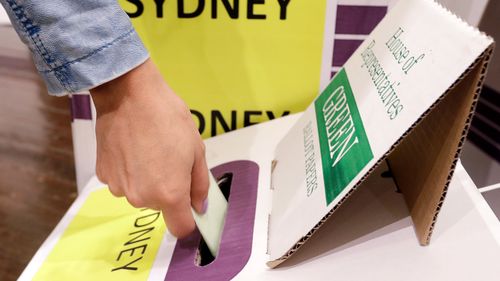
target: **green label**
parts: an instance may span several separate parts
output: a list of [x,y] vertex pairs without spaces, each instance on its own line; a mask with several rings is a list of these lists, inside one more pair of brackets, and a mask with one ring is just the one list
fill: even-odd
[[372,153],[354,97],[345,70],[341,69],[327,87],[315,101],[315,107],[324,177],[326,199],[328,205],[343,191],[352,180],[366,165],[373,157]]

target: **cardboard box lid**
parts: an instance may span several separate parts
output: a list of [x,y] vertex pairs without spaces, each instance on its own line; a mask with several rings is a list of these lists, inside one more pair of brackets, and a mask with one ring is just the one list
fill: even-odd
[[271,260],[267,265],[274,267],[284,261],[305,243],[308,239],[387,156],[396,182],[404,195],[412,216],[419,241],[424,245],[428,242],[464,139],[486,71],[487,64],[493,48],[493,40],[467,24],[432,0],[406,0],[398,3],[352,56],[323,92],[316,99],[276,148],[276,164],[272,177],[273,201],[269,222],[268,252]]

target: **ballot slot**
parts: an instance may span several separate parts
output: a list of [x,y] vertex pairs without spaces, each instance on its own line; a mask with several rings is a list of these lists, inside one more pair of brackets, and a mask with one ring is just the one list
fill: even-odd
[[217,183],[224,196],[227,201],[229,201],[229,199],[231,187],[233,175],[234,174],[229,172],[224,174],[217,180]]
[[221,164],[210,169],[228,203],[226,216],[219,247],[219,251],[216,257],[211,256],[210,252],[202,240],[199,231],[195,231],[187,237],[177,240],[167,273],[166,280],[230,280],[244,268],[251,256],[255,218],[259,173],[259,166],[255,162],[247,160],[237,160]]
[[[202,236],[201,237],[194,263],[198,266],[205,266],[213,262],[216,258],[212,254]],[[217,183],[219,188],[227,201],[229,201],[230,194],[233,174],[229,172],[228,173],[224,173],[221,177],[217,178]]]

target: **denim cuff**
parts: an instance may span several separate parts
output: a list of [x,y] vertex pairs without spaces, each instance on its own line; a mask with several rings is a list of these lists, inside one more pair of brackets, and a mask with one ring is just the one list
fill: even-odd
[[123,34],[112,41],[96,49],[90,53],[80,58],[68,62],[49,70],[39,70],[39,72],[46,83],[48,90],[51,95],[61,96],[69,93],[73,93],[85,91],[105,83],[126,73],[141,64],[148,59],[149,55],[141,40],[135,30],[132,27],[129,31]]

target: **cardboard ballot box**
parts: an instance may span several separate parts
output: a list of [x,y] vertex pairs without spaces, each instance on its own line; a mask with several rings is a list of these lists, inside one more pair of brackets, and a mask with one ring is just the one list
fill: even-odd
[[500,227],[457,160],[483,80],[493,44],[492,39],[470,27],[434,2],[427,0],[400,1],[358,49],[304,113],[248,128],[207,140],[207,160],[228,199],[228,209],[218,256],[214,258],[207,255],[199,233],[179,241],[167,233],[159,212],[147,209],[134,209],[123,199],[113,199],[108,190],[93,178],[22,274],[20,280],[229,280],[339,279],[344,280],[428,280],[487,280],[500,274],[495,262],[500,256]]
[[[458,164],[445,202],[436,224],[432,244],[424,248],[418,244],[410,215],[402,195],[397,189],[385,165],[375,172],[328,221],[298,253],[275,269],[267,268],[267,225],[271,199],[270,182],[271,161],[275,146],[300,116],[294,115],[206,140],[209,164],[216,177],[233,172],[230,195],[247,196],[243,201],[241,197],[236,198],[242,206],[235,205],[231,197],[219,258],[224,258],[223,262],[202,267],[196,266],[196,251],[200,243],[199,236],[183,242],[186,247],[183,253],[179,242],[165,231],[162,219],[155,216],[153,211],[143,211],[131,208],[124,199],[116,199],[94,178],[88,184],[56,228],[41,247],[21,276],[21,280],[166,280],[216,280],[227,280],[229,273],[236,280],[330,280],[334,277],[340,280],[494,280],[500,273],[497,262],[500,257],[500,224],[461,165]],[[185,266],[173,265],[179,258],[185,258]],[[137,270],[112,270],[126,265]],[[137,242],[124,245],[132,239]],[[242,169],[249,169],[241,175]]]

